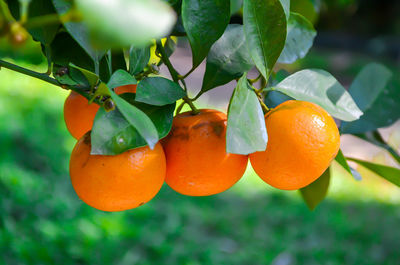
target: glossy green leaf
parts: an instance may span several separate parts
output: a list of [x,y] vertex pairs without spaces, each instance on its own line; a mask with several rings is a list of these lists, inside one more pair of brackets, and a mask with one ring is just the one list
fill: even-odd
[[82,14],[85,22],[90,31],[91,38],[98,46],[113,47],[123,47],[132,45],[143,46],[149,44],[151,40],[160,38],[168,34],[174,25],[176,20],[176,15],[172,8],[165,2],[158,0],[117,0],[109,1],[87,0],[75,0],[77,7]]
[[245,36],[250,54],[256,66],[264,77],[268,77],[281,53],[285,45],[286,33],[286,17],[282,6],[280,0],[244,0],[243,19]]
[[229,22],[230,16],[230,2],[227,0],[183,0],[182,7],[182,18],[184,27],[191,46],[193,61],[193,68],[197,67],[205,58],[214,42],[220,38],[224,32]]
[[110,89],[113,89],[120,86],[137,84],[137,83],[136,79],[127,72],[123,70],[117,70],[111,77],[107,85]]
[[357,106],[353,99],[341,84],[330,74],[324,70],[314,69],[306,69],[308,70],[303,70],[291,75],[272,88],[281,92],[297,100],[302,100],[312,102],[321,106],[333,116],[344,121],[350,121],[358,119],[363,114]]
[[239,81],[234,91],[229,107],[226,138],[226,149],[228,153],[241,154],[249,154],[258,151],[265,151],[268,139],[263,111],[257,97],[253,89],[248,82],[246,77],[247,73],[245,73]]
[[314,39],[316,35],[316,32],[311,22],[309,22],[306,18],[299,14],[292,12],[288,21],[287,30],[287,35],[286,39],[285,46],[278,60],[279,63],[284,63],[289,64],[294,62],[298,59],[302,58],[306,55],[313,44]]
[[227,83],[242,76],[244,72],[249,71],[254,65],[248,52],[243,32],[243,26],[239,25],[229,25],[222,36],[212,47],[207,57],[206,71],[203,80],[202,91],[204,92],[216,87]]
[[94,87],[99,81],[99,77],[94,73],[85,69],[75,65],[71,63],[70,64],[70,69],[73,68],[79,71],[84,75],[88,82],[91,87]]
[[354,169],[349,166],[346,159],[343,154],[341,150],[340,149],[335,159],[348,173],[354,177],[354,179],[358,180],[358,181],[362,180],[362,178],[361,174]]
[[328,192],[330,181],[331,174],[330,173],[330,168],[328,168],[317,180],[305,187],[299,190],[303,198],[310,210],[314,210],[318,204],[324,200]]
[[138,132],[145,140],[152,150],[159,139],[157,130],[155,126],[149,117],[142,111],[138,108],[132,105],[122,98],[110,90],[111,96],[115,103],[118,109],[125,118]]
[[400,187],[400,169],[395,168],[383,165],[377,164],[370,162],[348,157],[347,159],[356,163],[368,169],[387,180],[395,185]]
[[[82,48],[83,48],[93,61],[99,62],[102,57],[104,56],[105,52],[104,50],[99,50],[94,48],[90,40],[89,35],[89,31],[87,27],[84,23],[80,22],[67,22],[63,24],[67,30]],[[68,0],[52,0],[55,8],[58,14],[62,15],[70,11],[73,5],[73,2]],[[96,10],[96,7],[91,9]]]
[[161,77],[148,77],[139,82],[137,88],[136,97],[136,101],[158,106],[170,104],[180,99],[186,95],[185,91],[176,83],[168,79]]
[[348,91],[352,96],[364,114],[359,120],[349,123],[342,123],[340,129],[342,133],[362,133],[375,130],[379,128],[388,126],[400,119],[400,106],[399,102],[400,96],[400,79],[394,77],[391,71],[384,66],[376,63],[371,63],[363,68],[359,74],[356,77]]
[[141,48],[137,48],[133,46],[131,46],[129,53],[129,72],[133,75],[135,75],[141,72],[146,67],[149,62],[150,58],[150,46],[146,46]]
[[[91,134],[92,144],[91,154],[104,155],[116,155],[130,149],[146,146],[146,142],[143,137],[141,137],[137,130],[127,121],[118,109],[108,112],[103,109],[100,109],[96,116]],[[149,105],[141,103],[133,102],[134,96],[133,94],[124,94],[123,97],[132,103],[149,117],[155,125],[160,139],[161,139],[167,136],[172,126],[173,115],[175,107],[175,104],[166,105],[161,107]]]

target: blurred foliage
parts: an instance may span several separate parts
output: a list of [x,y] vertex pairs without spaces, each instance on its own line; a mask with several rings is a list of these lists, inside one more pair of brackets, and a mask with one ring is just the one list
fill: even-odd
[[[250,171],[234,188],[220,195],[200,198],[181,196],[165,186],[153,201],[137,209],[119,213],[105,213],[94,209],[81,202],[73,191],[68,174],[69,154],[75,142],[65,129],[62,116],[62,103],[68,92],[6,70],[0,70],[0,101],[0,192],[0,264],[211,264],[270,264],[283,264],[342,264],[395,264],[400,258],[398,248],[400,213],[398,205],[400,198],[399,190],[377,178],[364,178],[362,182],[356,182],[350,177],[333,174],[331,189],[327,199],[313,212],[309,211],[296,192],[285,192],[274,190],[264,183]],[[397,198],[392,204],[384,203],[391,198]],[[43,64],[38,70],[45,70]]]

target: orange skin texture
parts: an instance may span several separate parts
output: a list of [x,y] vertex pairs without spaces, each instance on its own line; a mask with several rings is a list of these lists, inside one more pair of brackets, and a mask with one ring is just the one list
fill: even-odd
[[91,130],[95,116],[100,106],[94,103],[89,104],[87,99],[81,95],[73,91],[71,91],[64,104],[64,118],[67,128],[70,133],[75,139],[79,139],[87,132]]
[[112,212],[117,211],[121,211],[135,208],[149,201],[158,193],[164,182],[166,170],[166,159],[161,144],[158,143],[152,151],[148,146],[130,150],[116,156],[90,155],[90,133],[86,133],[76,144],[72,152],[70,162],[70,174],[73,187],[80,199],[89,205],[99,210]]
[[166,183],[173,189],[179,193],[191,196],[205,196],[212,195],[223,192],[233,186],[244,174],[248,161],[248,156],[226,153],[226,127],[227,117],[224,113],[214,110],[205,109],[200,111],[200,114],[194,115],[189,112],[182,113],[176,116],[173,121],[173,125],[170,133],[162,142],[166,156],[167,162],[167,166]]
[[[100,106],[94,103],[89,104],[87,99],[79,94],[73,91],[71,91],[64,104],[64,118],[67,128],[70,133],[75,139],[79,139],[87,132],[91,130],[97,112]],[[136,93],[136,85],[128,85],[115,88],[115,93],[119,95],[125,93]]]
[[265,116],[266,126],[268,134],[268,142],[266,151],[258,152],[249,155],[254,170],[265,182],[276,188],[286,190],[295,190],[307,186],[319,178],[328,167],[338,152],[340,145],[340,137],[338,129],[332,117],[322,108],[315,104],[303,101],[290,100],[281,104],[271,111]]

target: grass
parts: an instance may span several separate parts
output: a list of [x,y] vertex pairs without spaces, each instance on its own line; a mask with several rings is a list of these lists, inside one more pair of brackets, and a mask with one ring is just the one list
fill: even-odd
[[400,221],[400,189],[365,171],[363,182],[357,182],[347,175],[336,164],[328,198],[313,212],[309,211],[296,192],[284,192],[273,189],[261,181],[250,168],[242,180],[230,190],[219,195],[202,198],[187,197],[177,194],[165,185],[156,198],[149,203],[137,209],[119,213],[105,213],[94,209],[81,202],[75,194],[69,181],[68,170],[69,155],[75,141],[67,132],[62,117],[62,103],[68,92],[33,79],[2,69],[0,73],[0,228],[0,264],[254,264],[397,264],[400,259],[398,248],[400,232],[397,228]]

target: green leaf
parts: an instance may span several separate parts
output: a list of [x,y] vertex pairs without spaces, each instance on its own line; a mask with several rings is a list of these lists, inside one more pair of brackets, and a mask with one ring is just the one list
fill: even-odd
[[[92,144],[91,154],[102,155],[116,155],[128,150],[148,145],[147,144],[143,137],[141,137],[137,130],[127,121],[118,109],[108,112],[107,113],[102,107],[98,112],[96,116],[91,134]],[[152,121],[155,125],[160,139],[161,139],[167,136],[172,126],[173,116],[175,104],[172,104],[160,107],[134,102],[134,94],[124,94],[122,97],[129,101],[146,114]]]
[[[163,45],[166,53],[169,58],[174,52],[176,50],[178,39],[175,39],[175,40],[170,37],[168,37],[166,41]],[[162,62],[160,59],[159,65],[163,63]]]
[[110,89],[113,89],[120,86],[137,84],[137,83],[136,79],[127,72],[123,70],[117,70],[111,77],[107,85]]
[[197,67],[204,59],[207,55],[213,43],[219,39],[223,33],[229,22],[230,16],[230,2],[226,0],[183,0],[182,7],[182,18],[184,27],[191,46],[193,61],[193,68]]
[[206,71],[203,80],[202,91],[204,92],[216,87],[227,83],[242,76],[244,72],[249,71],[254,65],[248,53],[245,40],[243,33],[243,26],[239,25],[229,25],[222,36],[212,47],[207,58]]
[[317,69],[306,69],[308,70],[303,70],[291,75],[275,86],[273,89],[281,92],[297,100],[309,101],[319,105],[336,118],[346,121],[350,121],[358,119],[362,114],[361,110],[359,109],[350,95],[345,89],[332,75],[325,71]]
[[111,93],[111,97],[114,101],[118,109],[125,118],[138,132],[145,140],[152,150],[159,139],[157,130],[150,118],[142,111],[136,107],[132,105],[109,89],[110,93]]
[[92,72],[75,65],[71,63],[70,64],[70,69],[73,68],[79,71],[84,75],[88,82],[91,87],[94,87],[99,82],[99,78],[96,74]]
[[383,165],[372,163],[370,162],[348,157],[347,159],[356,163],[368,169],[387,180],[395,185],[400,187],[400,169],[395,168]]
[[376,63],[371,63],[364,67],[356,77],[348,91],[352,96],[364,114],[359,120],[349,123],[342,123],[340,129],[342,133],[363,133],[375,130],[379,128],[388,126],[396,122],[400,117],[400,105],[398,101],[400,98],[400,81],[394,77],[391,71],[384,66]]
[[287,30],[287,35],[286,39],[285,46],[278,60],[279,63],[284,63],[289,64],[294,62],[298,59],[302,58],[306,55],[313,44],[314,39],[316,35],[316,32],[311,22],[301,15],[296,13],[291,13],[288,21]]
[[279,0],[244,0],[244,10],[243,19],[245,36],[250,54],[257,67],[262,75],[267,78],[280,55],[285,45],[286,33],[286,17],[282,6]]
[[87,0],[75,0],[77,7],[82,14],[85,23],[89,29],[91,38],[97,45],[105,47],[123,47],[132,45],[141,46],[148,45],[152,39],[158,39],[168,34],[176,22],[176,15],[173,9],[165,2],[158,0],[117,0],[109,1]]
[[173,103],[186,95],[185,91],[176,83],[168,79],[161,77],[148,77],[139,82],[137,87],[136,100],[137,101],[153,105],[161,106]]
[[243,0],[230,0],[230,14],[233,15],[239,12],[240,9],[242,8]]
[[227,145],[226,148],[228,153],[241,154],[245,155],[259,151],[265,151],[268,138],[266,128],[264,115],[255,93],[253,89],[247,81],[247,73],[245,73],[239,81],[237,86],[234,91],[229,107],[227,126],[226,141]]
[[[105,52],[104,50],[99,50],[94,48],[90,41],[88,28],[81,22],[67,22],[63,24],[67,30],[82,48],[83,48],[93,61],[99,62],[102,57],[104,56]],[[71,9],[73,6],[73,2],[68,0],[52,0],[55,8],[58,14],[61,15],[71,11]],[[97,8],[92,8],[95,10]]]
[[314,210],[319,203],[323,201],[327,194],[330,182],[330,168],[328,168],[317,180],[305,187],[299,190],[303,198],[310,210]]
[[50,46],[50,56],[54,64],[65,66],[69,66],[70,62],[76,65],[85,69],[94,70],[94,65],[93,60],[85,51],[72,37],[69,33],[65,32],[59,32],[56,36]]
[[274,108],[281,104],[282,103],[289,100],[293,100],[294,99],[278,91],[269,91],[264,100],[265,104],[270,108]]
[[362,178],[359,172],[358,172],[354,169],[349,166],[346,159],[343,154],[341,150],[339,148],[339,151],[335,159],[348,173],[354,177],[354,179],[358,180],[358,181],[362,180]]
[[150,46],[146,46],[142,48],[137,48],[133,46],[131,46],[129,53],[129,72],[133,75],[135,75],[141,72],[146,67],[149,62],[150,58]]

